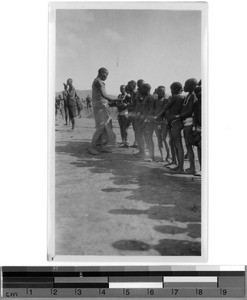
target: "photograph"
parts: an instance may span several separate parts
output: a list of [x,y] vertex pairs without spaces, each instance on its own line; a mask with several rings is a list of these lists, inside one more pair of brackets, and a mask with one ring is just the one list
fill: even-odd
[[120,261],[146,262],[185,261],[205,261],[207,257],[207,48],[207,3],[122,3],[78,3],[65,3],[49,3],[49,100],[48,110],[49,142],[48,155],[49,159],[48,226],[48,260],[77,260],[88,261],[116,258]]

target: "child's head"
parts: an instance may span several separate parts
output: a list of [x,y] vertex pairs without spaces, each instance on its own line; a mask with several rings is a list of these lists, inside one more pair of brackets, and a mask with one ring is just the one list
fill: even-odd
[[173,82],[170,87],[172,95],[177,94],[183,93],[182,92],[182,84],[179,82]]
[[136,82],[134,80],[130,80],[132,81],[129,81],[127,85],[130,92],[133,92],[135,90],[136,86]]
[[141,87],[141,93],[143,96],[147,96],[150,92],[151,88],[151,85],[147,83],[144,83]]
[[126,86],[125,85],[121,85],[120,87],[120,91],[123,95],[125,92],[125,88]]
[[144,80],[143,79],[139,79],[137,82],[137,85],[138,89],[142,89],[141,88],[144,83]]
[[198,85],[198,81],[194,78],[190,78],[192,79],[189,79],[185,81],[184,90],[186,92],[192,93]]
[[131,93],[129,88],[128,83],[125,87],[125,91],[128,95],[129,94]]
[[165,94],[166,90],[164,86],[160,86],[156,89],[157,95],[158,93],[158,98],[166,97],[165,96]]

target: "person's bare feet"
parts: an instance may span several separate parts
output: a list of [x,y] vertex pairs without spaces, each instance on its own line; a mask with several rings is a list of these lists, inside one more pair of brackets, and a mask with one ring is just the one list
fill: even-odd
[[97,149],[99,152],[106,153],[112,153],[112,151],[106,147],[102,146],[101,146]]
[[196,172],[196,170],[192,168],[188,168],[184,171],[186,171],[186,174],[195,174]]
[[149,158],[144,158],[144,161],[148,162],[152,162],[156,160],[155,159],[154,157],[147,157]]
[[196,171],[195,176],[201,177],[201,170],[197,172]]
[[175,168],[172,170],[173,174],[186,174],[186,173],[183,169]]
[[87,150],[90,154],[95,155],[99,155],[100,153],[97,149],[91,146],[90,148],[89,146]]
[[172,170],[173,169],[179,167],[175,164],[173,163],[171,164],[164,167],[166,167]]
[[133,155],[137,158],[145,158],[146,154],[145,156],[145,153],[141,153],[139,152]]

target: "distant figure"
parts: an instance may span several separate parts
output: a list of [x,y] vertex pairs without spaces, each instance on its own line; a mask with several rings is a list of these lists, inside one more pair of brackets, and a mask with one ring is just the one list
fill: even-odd
[[[93,136],[92,140],[91,145],[88,149],[88,152],[93,155],[97,155],[101,152],[111,152],[107,148],[103,147],[103,143],[102,138],[105,129],[111,145],[116,145],[116,136],[112,129],[111,120],[108,109],[108,102],[113,103],[117,101],[117,99],[112,99],[106,94],[105,85],[104,81],[106,80],[109,73],[106,68],[99,68],[97,78],[93,81],[92,88],[92,97],[93,109],[95,120],[96,129]],[[99,147],[97,149],[97,143],[100,141]]]
[[77,117],[79,118],[83,117],[81,115],[83,107],[82,100],[78,97],[76,97],[76,101],[77,113],[78,111]]
[[55,99],[55,115],[57,119],[58,110],[59,112],[60,110],[60,113],[63,119],[63,103],[61,95],[58,95]]
[[70,124],[69,114],[68,105],[67,93],[64,91],[62,93],[62,97],[64,106],[65,120],[65,124],[63,125],[67,125]]
[[73,131],[75,126],[76,108],[76,97],[78,97],[76,93],[76,91],[73,85],[73,81],[70,77],[67,81],[67,84],[64,84],[64,90],[66,93],[68,103],[68,107],[69,115],[72,125],[72,126],[71,130]]
[[63,99],[61,95],[58,96],[59,100],[59,107],[60,113],[63,119],[64,104]]
[[94,116],[93,115],[92,106],[92,100],[90,96],[88,95],[87,94],[86,101],[86,106],[89,118],[90,117]]
[[56,95],[55,100],[55,115],[57,121],[57,119],[58,105],[58,98]]

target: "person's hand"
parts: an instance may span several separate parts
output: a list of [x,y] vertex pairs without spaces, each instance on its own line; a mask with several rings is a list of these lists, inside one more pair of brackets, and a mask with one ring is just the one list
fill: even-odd
[[159,122],[160,120],[160,116],[158,115],[156,116],[154,116],[154,120],[155,122]]
[[67,86],[64,82],[63,84],[64,86],[64,90],[67,90]]

